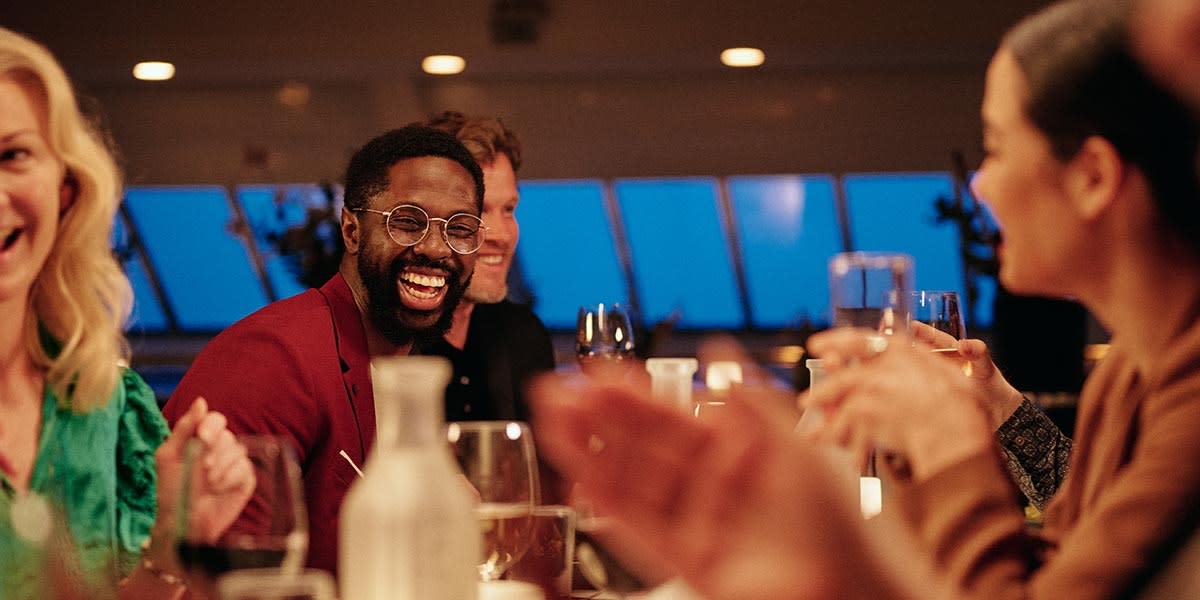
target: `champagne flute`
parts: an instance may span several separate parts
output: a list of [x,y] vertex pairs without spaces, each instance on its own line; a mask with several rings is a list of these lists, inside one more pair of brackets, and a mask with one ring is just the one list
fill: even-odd
[[464,476],[478,497],[479,503],[475,509],[483,535],[483,554],[477,566],[482,581],[495,581],[527,551],[532,539],[534,522],[533,508],[541,501],[535,451],[531,431],[526,423],[498,421],[451,422],[447,427],[447,438]]
[[576,355],[584,372],[591,374],[600,370],[603,363],[621,361],[633,356],[635,342],[631,319],[627,311],[619,304],[599,304],[594,306],[581,307],[578,314],[576,336]]
[[[940,291],[921,290],[912,292],[912,309],[911,320],[923,323],[947,334],[955,340],[962,340],[967,334],[958,294],[953,291]],[[956,345],[934,348],[933,352],[955,358],[959,358]],[[969,361],[963,360],[963,371],[970,376],[971,367]]]
[[303,565],[308,543],[308,524],[301,483],[300,468],[293,449],[285,439],[273,436],[254,435],[237,437],[246,449],[256,480],[254,492],[238,519],[215,540],[204,540],[197,533],[203,530],[192,493],[206,473],[196,465],[201,455],[200,441],[191,441],[186,450],[177,534],[177,553],[190,581],[203,587],[210,586],[222,575],[231,571],[245,569],[273,569],[286,574],[298,573]]
[[912,320],[925,323],[958,339],[965,337],[966,330],[958,294],[953,291],[940,291],[920,290],[912,292]]

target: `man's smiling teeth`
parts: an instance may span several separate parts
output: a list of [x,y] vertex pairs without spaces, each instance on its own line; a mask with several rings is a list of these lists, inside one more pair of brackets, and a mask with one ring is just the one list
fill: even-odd
[[[424,299],[429,299],[435,297],[446,284],[446,278],[443,276],[427,275],[411,272],[403,272],[399,278],[404,282],[409,293],[416,297]],[[421,290],[412,286],[422,286]]]
[[481,255],[478,260],[480,262],[487,265],[494,266],[500,265],[503,261],[504,256],[498,255]]

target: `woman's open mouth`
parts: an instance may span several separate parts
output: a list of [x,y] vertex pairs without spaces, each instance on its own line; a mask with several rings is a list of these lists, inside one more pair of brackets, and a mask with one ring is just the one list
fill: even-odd
[[0,231],[0,252],[6,252],[12,248],[23,233],[23,228],[15,228],[7,231],[1,230]]

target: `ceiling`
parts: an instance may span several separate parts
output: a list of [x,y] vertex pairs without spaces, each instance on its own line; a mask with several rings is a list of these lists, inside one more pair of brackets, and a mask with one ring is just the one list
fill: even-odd
[[[885,66],[928,68],[985,63],[1003,30],[1046,0],[692,0],[687,2],[644,0],[444,0],[440,2],[320,1],[286,2],[207,0],[203,2],[50,1],[7,3],[0,12],[0,23],[41,40],[57,54],[74,78],[84,85],[139,86],[129,74],[133,62],[150,59],[170,60],[178,66],[175,87],[274,83],[291,80],[326,82],[420,78],[419,59],[430,53],[455,53],[467,57],[467,78],[615,78],[719,72],[718,51],[729,46],[752,45],[764,49],[767,58],[762,73]],[[496,43],[491,19],[497,2],[515,11],[544,5],[545,17],[524,23],[537,31],[537,40],[529,43]]]

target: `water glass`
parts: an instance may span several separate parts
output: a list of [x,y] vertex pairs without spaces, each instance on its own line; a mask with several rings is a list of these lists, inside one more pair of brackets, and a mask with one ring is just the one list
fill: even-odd
[[558,505],[544,505],[533,508],[534,525],[531,544],[524,556],[510,567],[507,577],[513,580],[530,582],[539,585],[548,600],[569,599],[572,589],[576,523],[576,513],[571,507]]

